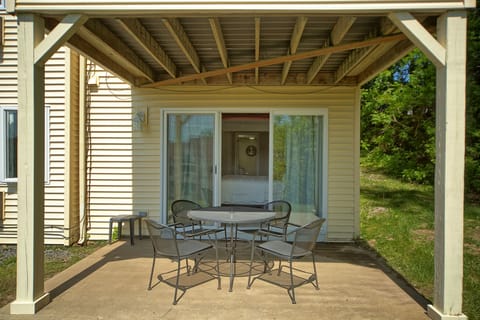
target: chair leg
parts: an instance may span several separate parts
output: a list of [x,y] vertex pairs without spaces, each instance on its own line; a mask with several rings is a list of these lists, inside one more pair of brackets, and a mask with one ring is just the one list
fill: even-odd
[[294,288],[293,275],[293,273],[292,260],[289,260],[290,268],[290,273],[291,287],[287,290],[291,299],[292,303],[292,304],[296,304]]
[[152,279],[155,266],[156,254],[154,249],[154,252],[152,264],[150,276],[148,288],[148,290],[151,290],[152,288]]
[[180,272],[180,267],[181,261],[179,258],[177,261],[177,274],[175,288],[174,296],[173,305],[176,305],[177,303],[177,294],[179,282]]
[[219,268],[219,261],[218,248],[218,244],[216,234],[215,235],[215,245],[216,263],[217,277],[218,281],[218,285],[217,289],[220,290],[221,288],[221,280]]
[[316,289],[317,290],[319,290],[319,287],[317,274],[315,260],[315,256],[312,252],[312,259],[314,272],[315,282],[314,284],[312,283]]
[[253,264],[254,255],[255,247],[255,239],[253,239],[252,242],[251,256],[249,268],[249,272],[247,285],[247,289],[250,289],[253,282],[252,280],[251,282],[251,276]]

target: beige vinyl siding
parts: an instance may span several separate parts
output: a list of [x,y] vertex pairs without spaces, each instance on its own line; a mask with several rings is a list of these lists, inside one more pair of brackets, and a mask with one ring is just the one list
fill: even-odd
[[[65,158],[64,149],[65,130],[64,117],[65,91],[65,51],[62,47],[45,65],[45,105],[48,106],[50,126],[48,130],[49,139],[46,143],[50,152],[48,155],[50,171],[46,172],[45,199],[45,243],[50,244],[64,244],[64,238],[64,162]],[[18,106],[17,95],[17,24],[15,16],[3,15],[4,21],[5,40],[3,50],[3,55],[0,61],[0,106]],[[0,224],[0,243],[16,243],[17,230],[16,226],[17,220],[17,202],[16,183],[0,183],[0,190],[5,192],[5,218]]]
[[[86,140],[87,146],[86,152],[87,160],[86,164],[87,190],[87,203],[86,208],[89,220],[88,227],[89,240],[104,240],[108,238],[108,225],[110,217],[122,214],[131,214],[134,209],[132,189],[132,157],[133,153],[131,120],[132,116],[131,99],[131,91],[129,86],[94,64],[89,62],[87,75],[91,84],[95,84],[98,76],[99,87],[88,85],[88,96],[86,100],[87,126]],[[124,233],[128,235],[128,228],[124,228]]]
[[328,220],[327,241],[351,241],[355,236],[356,208],[355,189],[357,173],[355,167],[355,155],[358,151],[355,145],[355,106],[357,89],[352,87],[240,87],[236,88],[224,87],[180,87],[153,89],[134,89],[133,108],[148,108],[148,124],[143,131],[135,132],[133,136],[134,145],[133,190],[135,206],[139,208],[148,208],[150,216],[158,218],[160,205],[158,198],[160,194],[160,113],[163,108],[192,108],[202,110],[217,108],[223,111],[236,110],[266,111],[284,108],[328,108]]

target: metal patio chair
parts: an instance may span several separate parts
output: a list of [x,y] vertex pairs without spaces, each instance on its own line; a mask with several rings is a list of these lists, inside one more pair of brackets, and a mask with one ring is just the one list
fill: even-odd
[[263,205],[264,209],[275,212],[275,217],[269,221],[259,226],[259,228],[253,229],[240,229],[239,231],[257,236],[259,236],[262,241],[265,235],[269,241],[270,236],[272,236],[286,240],[287,231],[289,224],[289,220],[292,208],[290,202],[283,200],[274,200]]
[[[178,234],[174,226],[169,226],[158,223],[150,219],[145,219],[150,238],[152,242],[153,250],[153,258],[148,287],[148,291],[152,289],[152,279],[155,268],[155,262],[157,257],[165,257],[177,262],[177,266],[175,282],[175,289],[173,301],[175,306],[190,286],[184,286],[180,285],[181,267],[181,260],[193,259],[195,261],[194,265],[191,269],[187,264],[187,275],[198,272],[199,265],[207,250],[215,248],[216,270],[216,277],[218,280],[218,289],[221,289],[221,280],[219,272],[218,251],[216,244],[216,233],[209,230],[204,231],[203,234],[209,236],[209,240],[212,233],[215,237],[215,243],[190,239],[178,239]],[[168,282],[160,274],[159,278],[160,282],[164,282],[171,286],[173,285]],[[178,290],[182,291],[181,295],[177,296]],[[207,281],[216,278],[212,276]]]
[[188,211],[201,208],[200,204],[190,200],[183,199],[179,199],[172,202],[171,207],[172,215],[175,228],[179,231],[178,229],[181,228],[181,233],[187,236],[194,234],[202,229],[201,222],[194,221],[187,216]]
[[[247,288],[248,290],[256,279],[260,279],[273,284],[278,285],[286,289],[291,299],[292,304],[296,304],[294,288],[310,282],[319,291],[318,281],[315,263],[315,256],[313,252],[321,228],[326,219],[322,218],[313,221],[286,234],[294,237],[293,243],[286,242],[285,240],[275,240],[269,241],[255,245],[255,240],[253,240],[252,245],[250,267]],[[279,262],[277,275],[280,276],[282,271],[282,260],[289,261],[289,268],[290,282],[287,284],[283,284],[271,276],[271,268],[268,275],[266,272],[252,279],[252,269],[255,250],[259,250],[262,253],[278,258]],[[293,267],[293,261],[311,255],[313,264],[313,273]],[[310,275],[306,278],[294,275],[293,270],[303,274]],[[268,262],[264,260],[266,266]]]

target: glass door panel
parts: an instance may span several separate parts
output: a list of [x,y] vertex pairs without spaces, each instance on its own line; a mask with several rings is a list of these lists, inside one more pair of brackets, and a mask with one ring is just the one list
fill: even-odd
[[214,181],[213,172],[215,157],[214,149],[215,145],[215,114],[167,113],[166,172],[166,189],[168,210],[168,221],[171,221],[170,205],[174,200],[181,199],[186,199],[194,201],[203,206],[207,206],[212,205],[212,198],[214,187]]
[[288,115],[282,114],[273,116],[273,181],[272,186],[273,200],[281,199],[289,201],[292,205],[291,221],[294,223],[303,224],[307,222],[315,216],[322,216],[323,198],[323,117],[319,115]]

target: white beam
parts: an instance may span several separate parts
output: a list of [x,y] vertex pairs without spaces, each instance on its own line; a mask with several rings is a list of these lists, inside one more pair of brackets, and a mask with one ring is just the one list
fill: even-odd
[[445,49],[409,12],[396,12],[390,14],[389,17],[396,26],[423,52],[437,67],[445,65],[446,53]]
[[466,43],[466,12],[448,12],[439,18],[437,30],[439,40],[445,47],[447,52],[444,66],[437,66],[436,145],[435,190],[435,256],[434,298],[433,305],[428,306],[428,314],[434,319],[466,319],[462,312],[463,262],[464,166],[465,139]]
[[18,207],[17,274],[16,300],[10,305],[10,313],[15,314],[33,314],[48,303],[50,299],[48,293],[44,293],[44,166],[44,138],[45,124],[44,101],[44,64],[35,64],[34,54],[36,46],[43,40],[45,31],[43,19],[31,14],[19,14],[18,19],[18,158]]
[[62,20],[35,49],[35,64],[43,64],[83,25],[88,19],[88,17],[78,14],[74,14],[64,17]]
[[214,16],[215,14],[224,16],[234,14],[251,15],[253,11],[262,14],[289,14],[293,15],[304,14],[317,14],[324,13],[344,15],[353,13],[362,14],[373,14],[377,13],[386,14],[393,11],[406,10],[413,12],[456,10],[462,10],[468,8],[475,8],[475,0],[450,0],[434,1],[424,0],[420,1],[390,0],[379,0],[375,1],[369,0],[311,0],[307,1],[249,0],[222,1],[214,0],[193,1],[177,0],[141,1],[122,1],[88,0],[88,6],[85,0],[54,1],[7,0],[7,7],[11,13],[13,10],[27,12],[42,12],[50,14],[69,11],[74,12],[83,12],[89,15],[113,16],[126,15],[132,16],[162,14],[162,16],[193,16],[201,14]]

